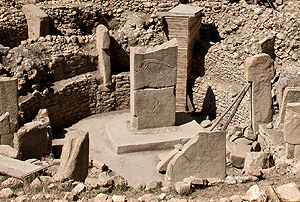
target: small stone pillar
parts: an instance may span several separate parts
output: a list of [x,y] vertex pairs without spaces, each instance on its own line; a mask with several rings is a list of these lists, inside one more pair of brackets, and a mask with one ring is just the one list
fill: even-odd
[[1,144],[11,145],[12,146],[13,135],[18,129],[18,116],[19,118],[18,109],[18,83],[17,78],[4,77],[0,77],[0,130]]
[[30,39],[37,38],[41,36],[45,36],[48,35],[49,31],[49,19],[47,14],[36,6],[32,4],[28,4],[23,6],[22,10],[24,13],[27,21],[28,27],[28,38]]
[[139,47],[133,47],[130,51],[130,102],[131,124],[134,129],[140,129],[160,127],[175,126],[175,88],[176,82],[177,60],[177,41],[175,39],[158,46],[149,48]]
[[251,117],[253,130],[255,133],[258,132],[258,125],[262,123],[268,123],[272,121],[272,104],[271,85],[271,81],[274,77],[275,73],[273,66],[273,61],[270,55],[264,53],[245,59],[245,74],[247,82],[252,82],[251,93]]
[[188,5],[181,4],[167,12],[158,12],[157,15],[165,17],[167,25],[166,35],[165,40],[176,38],[178,42],[178,53],[177,74],[176,97],[176,111],[186,111],[187,105],[187,83],[191,73],[192,67],[193,48],[195,44],[196,40],[200,38],[201,18],[201,12],[202,8],[190,6]]
[[282,102],[280,106],[280,109],[279,124],[284,123],[284,121],[286,110],[286,105],[289,103],[300,103],[300,87],[286,87],[284,91]]
[[102,25],[97,26],[96,33],[96,44],[99,56],[98,57],[98,70],[103,77],[103,82],[105,86],[106,86],[110,85],[112,81],[111,76],[111,70],[110,51],[110,38],[108,30],[105,26],[101,24]]
[[286,144],[286,157],[290,159],[295,158],[296,160],[300,160],[300,103],[288,103],[286,106],[286,111],[284,121],[284,140]]
[[258,45],[258,49],[259,53],[265,53],[270,55],[273,60],[275,60],[276,54],[275,56],[275,51],[274,47],[275,43],[275,39],[274,36],[271,36],[267,37],[263,39],[257,43]]

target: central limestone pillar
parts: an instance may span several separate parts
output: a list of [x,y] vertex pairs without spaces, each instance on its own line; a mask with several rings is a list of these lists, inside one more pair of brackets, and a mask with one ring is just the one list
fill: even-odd
[[200,38],[201,18],[201,12],[202,8],[186,5],[181,4],[167,12],[158,12],[157,14],[165,18],[166,20],[165,41],[171,39],[176,38],[178,42],[178,50],[177,73],[176,98],[176,111],[181,112],[187,110],[187,83],[191,73],[192,67],[193,48],[195,44],[196,40]]
[[130,102],[131,124],[134,129],[141,129],[161,127],[174,126],[175,124],[175,88],[176,82],[177,60],[177,42],[175,39],[161,45],[152,48],[136,47],[131,48],[130,55]]

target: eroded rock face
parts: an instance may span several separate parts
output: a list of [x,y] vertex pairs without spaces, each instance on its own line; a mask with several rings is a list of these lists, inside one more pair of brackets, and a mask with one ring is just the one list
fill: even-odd
[[87,132],[77,131],[71,131],[66,134],[65,143],[62,150],[61,159],[61,163],[57,171],[57,172],[53,178],[53,180],[58,181],[62,181],[66,179],[72,179],[83,182],[86,178],[88,173],[89,151],[89,135]]
[[300,201],[300,196],[299,187],[294,183],[287,183],[289,184],[285,184],[276,188],[276,192],[279,196],[282,201]]

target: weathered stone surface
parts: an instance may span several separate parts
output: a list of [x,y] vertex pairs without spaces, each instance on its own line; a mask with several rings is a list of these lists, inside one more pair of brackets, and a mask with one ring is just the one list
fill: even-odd
[[173,126],[175,125],[175,87],[167,87],[169,88],[153,89],[135,90],[131,95],[131,99],[132,105],[131,109],[132,125],[135,128],[140,129],[160,127]]
[[66,134],[65,141],[62,151],[61,158],[61,163],[57,171],[57,172],[53,178],[56,181],[63,180],[68,178],[73,179],[79,181],[84,181],[86,178],[88,173],[89,153],[89,133],[77,130],[76,130],[74,131],[70,131]]
[[251,103],[252,109],[252,121],[253,129],[254,133],[258,132],[258,125],[261,123],[268,123],[272,121],[272,104],[271,85],[271,81],[275,74],[272,58],[267,54],[263,53],[246,59],[245,62],[245,75],[248,82],[252,82],[252,89],[251,94],[252,92],[251,98],[252,97]]
[[13,191],[9,188],[5,188],[1,190],[0,193],[0,198],[8,198],[12,197],[13,193]]
[[99,49],[98,54],[99,54],[98,59],[98,71],[100,71],[101,76],[102,74],[104,85],[106,85],[107,86],[111,84],[111,68],[110,53],[109,49]]
[[244,132],[243,136],[247,138],[248,139],[252,140],[256,140],[258,136],[258,133],[252,133],[254,132],[250,129],[246,129]]
[[287,160],[288,159],[293,159],[294,157],[295,149],[295,145],[287,143],[286,144],[286,148],[285,152]]
[[270,36],[268,37],[267,37],[258,42],[258,49],[260,53],[264,53],[269,54],[272,59],[275,60],[276,57],[275,52],[274,46],[275,42],[275,38],[274,36]]
[[46,152],[47,154],[47,127],[43,122],[39,121],[33,121],[28,123],[27,123],[19,129],[17,133],[14,134],[13,144],[15,149],[22,153],[23,157],[26,159],[35,158],[40,159]]
[[275,190],[276,192],[279,196],[282,202],[283,201],[290,201],[288,202],[296,201],[300,201],[300,196],[299,187],[293,182],[291,183],[285,184],[276,188]]
[[186,183],[182,182],[175,182],[174,184],[174,188],[177,193],[181,195],[188,195],[191,191],[191,184]]
[[204,178],[197,178],[193,176],[189,176],[191,177],[185,178],[184,177],[183,182],[193,185],[200,186],[207,186],[208,184],[208,180]]
[[293,144],[300,144],[300,103],[288,103],[286,106],[286,112],[284,124],[284,140],[286,143]]
[[11,188],[13,189],[21,187],[23,184],[24,183],[20,180],[15,178],[9,178],[7,179],[1,183],[1,186],[7,188]]
[[229,141],[227,141],[226,147],[230,155],[229,157],[230,159],[230,163],[235,167],[239,168],[243,168],[245,159],[247,154],[247,153],[251,151],[251,145],[250,145],[245,141],[242,140],[248,140],[244,138],[239,138],[233,142]]
[[0,145],[0,154],[6,156],[13,158],[20,159],[21,159],[22,156],[20,152],[12,147],[8,145]]
[[[10,130],[9,134],[5,135],[1,135],[1,144],[13,145],[12,144],[13,136],[13,133],[17,131],[18,127],[18,120],[19,116],[18,107],[18,82],[17,78],[1,77],[0,78],[0,115],[4,115],[4,120],[2,121],[6,122],[7,120],[6,115],[3,114],[9,113],[9,126]],[[7,129],[6,127],[5,132]]]
[[226,162],[225,153],[226,141],[224,132],[215,132],[207,133],[203,132],[198,134],[187,143],[183,147],[182,151],[178,152],[175,156],[170,162],[167,169],[167,175],[166,177],[167,181],[174,182],[182,181],[185,177],[193,176],[197,178],[218,178],[225,179],[225,166]]
[[280,110],[280,114],[279,119],[280,117],[279,123],[284,123],[284,119],[286,112],[286,105],[289,103],[300,103],[300,87],[286,87],[284,91],[281,105]]
[[130,53],[130,66],[131,80],[132,90],[135,90],[147,88],[161,88],[175,86],[176,84],[177,58],[177,41],[174,39],[159,46],[151,48],[137,47],[131,48]]
[[22,7],[22,11],[24,12],[27,22],[28,26],[28,38],[31,39],[37,38],[41,36],[45,36],[48,34],[49,30],[49,19],[47,14],[36,6],[32,4],[27,4],[29,5],[25,5]]
[[258,185],[254,185],[249,188],[249,189],[246,193],[246,195],[242,198],[245,200],[251,202],[266,202],[267,200],[267,195],[264,190],[262,190]]
[[96,45],[98,50],[101,49],[110,49],[110,38],[108,29],[105,26],[101,24],[97,26],[96,31],[96,40],[97,44]]
[[272,160],[270,153],[264,152],[248,152],[246,158],[245,157],[244,169],[245,173],[249,175],[260,176],[261,174],[261,170],[264,169],[271,167],[273,165]]

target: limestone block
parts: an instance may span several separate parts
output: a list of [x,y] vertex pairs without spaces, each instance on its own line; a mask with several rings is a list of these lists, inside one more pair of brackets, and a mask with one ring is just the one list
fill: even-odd
[[132,126],[137,129],[141,129],[150,128],[171,126],[175,125],[175,87],[167,87],[169,88],[153,89],[137,90],[133,92],[131,96],[132,96],[131,100],[132,104],[131,106],[132,114]]
[[0,145],[0,154],[6,156],[7,156],[12,158],[21,159],[21,153],[19,151],[8,145]]
[[267,202],[267,195],[265,191],[261,189],[258,185],[254,185],[249,188],[249,189],[246,193],[246,195],[242,198],[245,200],[251,202]]
[[275,72],[273,66],[273,61],[271,57],[267,54],[263,53],[246,59],[245,62],[245,75],[248,82],[252,82],[251,100],[252,112],[252,121],[253,129],[254,133],[258,132],[258,125],[262,123],[268,123],[272,121],[272,104],[271,85],[271,81],[274,76]]
[[178,152],[170,162],[168,165],[166,179],[168,181],[174,183],[174,182],[183,181],[184,178],[191,176],[198,178],[216,178],[225,179],[225,169],[226,159],[225,155],[226,141],[224,132],[212,132],[208,133],[204,132],[201,132],[186,143],[183,147],[182,151]]
[[182,182],[175,182],[174,184],[174,188],[176,192],[180,195],[188,195],[191,191],[191,184],[186,183]]
[[249,175],[260,176],[261,174],[261,170],[264,169],[268,168],[272,165],[271,158],[272,160],[270,153],[264,152],[248,152],[246,158],[245,157],[244,169],[245,173]]
[[150,48],[138,47],[131,48],[130,53],[130,64],[131,84],[133,89],[136,90],[146,88],[160,88],[174,86],[176,85],[177,57],[177,41],[178,40],[174,39],[159,46],[154,47]]
[[40,159],[47,151],[48,146],[47,143],[47,126],[44,125],[43,122],[39,121],[34,121],[24,124],[14,135],[13,141],[14,147],[15,149],[22,153],[23,157],[27,159],[33,158]]
[[86,178],[88,173],[89,153],[89,134],[86,132],[75,130],[76,131],[71,131],[67,133],[65,138],[65,142],[62,149],[61,159],[61,163],[57,171],[57,172],[53,178],[56,181],[60,181],[68,178],[83,182]]
[[269,54],[272,59],[275,60],[276,54],[275,56],[275,51],[274,47],[275,43],[275,38],[274,36],[271,36],[267,37],[258,42],[258,48],[260,53],[264,53]]
[[36,6],[32,4],[28,4],[23,6],[22,10],[24,13],[27,21],[28,27],[28,35],[29,39],[32,39],[37,38],[41,36],[45,36],[48,34],[49,30],[49,19],[47,14]]
[[[4,115],[3,119],[5,126],[6,124],[7,118],[5,118],[7,111],[9,114],[9,122],[10,132],[7,134],[10,134],[9,137],[1,137],[1,144],[5,144],[12,145],[12,139],[13,135],[12,134],[17,131],[18,127],[18,119],[19,115],[18,108],[18,83],[17,78],[1,77],[0,78],[0,115]],[[5,132],[7,129],[6,127]]]
[[300,103],[288,103],[286,106],[286,112],[284,124],[284,140],[286,143],[293,144],[300,144]]
[[275,190],[282,202],[283,201],[300,201],[300,194],[299,187],[293,182],[291,183],[285,184],[276,188]]
[[98,50],[103,49],[110,49],[110,38],[108,29],[103,25],[101,23],[98,27],[97,25],[96,32],[96,40],[97,44],[96,45]]
[[284,123],[284,119],[286,111],[286,104],[289,103],[295,103],[299,102],[300,104],[300,87],[286,87],[283,94],[282,103],[280,109],[280,119],[279,123]]

